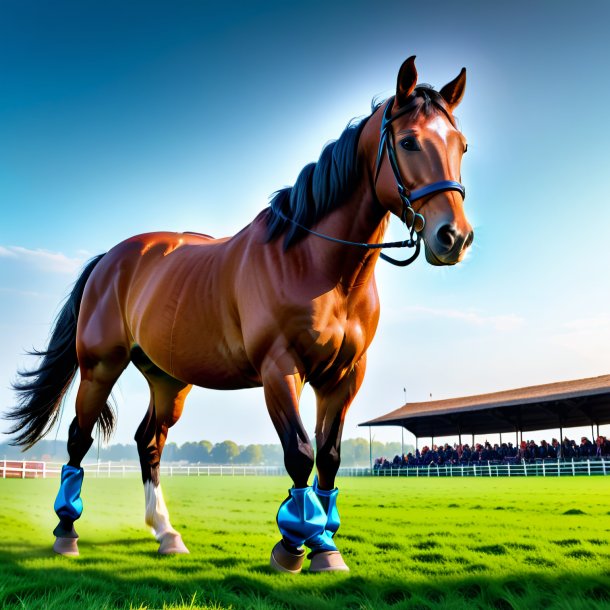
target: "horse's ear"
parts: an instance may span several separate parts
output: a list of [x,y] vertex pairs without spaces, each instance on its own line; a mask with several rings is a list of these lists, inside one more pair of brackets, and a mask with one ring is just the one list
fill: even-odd
[[466,82],[466,68],[462,68],[458,76],[453,80],[440,89],[440,94],[447,103],[452,112],[461,101],[464,94]]
[[398,75],[396,93],[394,104],[394,109],[398,109],[402,107],[407,103],[407,99],[414,90],[417,83],[417,71],[415,67],[415,56],[412,56],[405,60],[400,69]]

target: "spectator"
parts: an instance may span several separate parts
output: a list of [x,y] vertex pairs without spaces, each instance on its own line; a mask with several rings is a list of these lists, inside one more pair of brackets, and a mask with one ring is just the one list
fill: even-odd
[[553,438],[552,441],[551,445],[554,456],[558,458],[561,457],[561,446],[559,442],[556,438]]
[[596,440],[596,444],[595,457],[600,458],[604,458],[610,456],[610,441],[606,437],[602,436],[598,436]]
[[583,436],[578,446],[575,441],[565,437],[561,444],[555,437],[550,444],[544,439],[538,445],[534,440],[522,441],[518,449],[511,442],[492,445],[487,441],[483,444],[477,443],[473,450],[468,444],[455,444],[433,445],[432,448],[426,445],[412,453],[405,455],[396,455],[391,461],[384,457],[375,459],[374,469],[398,469],[402,467],[411,467],[437,465],[495,464],[520,462],[531,463],[549,460],[605,459],[610,457],[610,440],[603,436],[598,436],[595,443]]
[[578,452],[579,457],[590,457],[595,455],[595,449],[593,444],[590,440],[585,437],[581,437],[581,443],[579,447]]
[[548,446],[547,442],[544,440],[542,440],[540,445],[537,449],[537,457],[541,459],[545,459],[549,457],[549,453]]

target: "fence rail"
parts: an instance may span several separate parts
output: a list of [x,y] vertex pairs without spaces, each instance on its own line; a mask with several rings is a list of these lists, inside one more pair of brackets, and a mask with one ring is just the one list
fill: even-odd
[[586,460],[570,461],[548,460],[532,463],[520,463],[452,465],[442,465],[430,464],[429,466],[373,469],[373,476],[442,477],[515,477],[541,476],[545,477],[610,475],[610,461],[604,459],[594,460]]
[[[339,476],[352,477],[370,476],[385,477],[519,477],[537,476],[550,477],[573,476],[600,476],[610,475],[610,460],[599,460],[567,461],[545,461],[527,464],[521,463],[462,465],[440,465],[432,464],[428,466],[374,469],[357,467],[343,467],[339,469]],[[283,467],[187,464],[189,465],[165,465],[160,467],[162,477],[187,476],[282,476],[287,473]],[[62,464],[50,463],[42,461],[21,461],[1,460],[0,465],[0,478],[55,478],[60,476]],[[116,478],[140,475],[140,465],[118,463],[109,461],[92,463],[83,465],[86,475],[95,478]]]
[[[212,465],[191,464],[187,465],[160,465],[160,475],[167,476],[275,476],[286,474],[283,467],[268,467],[225,465]],[[0,464],[0,478],[47,478],[60,477],[62,464],[39,461],[16,461],[2,460]],[[133,464],[124,464],[110,461],[83,464],[83,468],[87,476],[95,478],[110,478],[134,476],[139,476],[141,472],[140,466]]]

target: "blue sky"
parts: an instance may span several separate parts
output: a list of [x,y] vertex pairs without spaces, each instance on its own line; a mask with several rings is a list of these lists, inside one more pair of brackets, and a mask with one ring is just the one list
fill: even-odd
[[[466,209],[476,231],[475,245],[464,265],[440,270],[421,261],[402,271],[379,262],[378,275],[382,312],[378,334],[370,350],[367,379],[348,416],[345,437],[368,434],[356,424],[402,405],[405,386],[409,401],[455,396],[610,373],[609,205],[607,187],[610,129],[605,110],[610,94],[608,73],[610,5],[606,2],[548,3],[435,2],[433,10],[414,2],[386,2],[378,9],[369,2],[231,3],[227,7],[199,2],[28,2],[4,1],[0,8],[0,328],[0,409],[13,403],[9,385],[17,367],[30,364],[22,352],[45,343],[51,321],[83,262],[132,234],[160,229],[201,231],[219,236],[236,233],[262,209],[275,189],[292,184],[302,166],[317,159],[324,144],[338,136],[351,118],[368,114],[372,97],[392,95],[400,62],[415,53],[421,81],[440,87],[468,67],[467,95],[456,113],[470,146],[462,167],[467,192]],[[233,439],[241,443],[277,441],[259,390],[221,393],[199,390],[192,392],[182,419],[170,433],[170,441]],[[123,375],[117,393],[120,421],[114,441],[128,442],[148,405],[147,386],[133,370]],[[308,431],[314,428],[313,396],[306,390],[301,411]],[[377,440],[399,440],[400,429],[375,429]],[[62,437],[74,411],[69,399],[58,435]],[[387,238],[403,238],[396,221]]]

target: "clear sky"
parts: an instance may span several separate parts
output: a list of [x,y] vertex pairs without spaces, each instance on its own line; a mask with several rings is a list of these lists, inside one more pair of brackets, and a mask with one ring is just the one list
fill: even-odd
[[[131,235],[150,230],[193,230],[220,236],[236,233],[262,209],[275,189],[292,184],[302,166],[317,159],[324,144],[339,136],[349,119],[368,114],[372,97],[393,95],[398,68],[405,58],[415,53],[421,81],[440,87],[468,67],[467,95],[456,113],[470,144],[461,169],[467,190],[466,210],[476,230],[475,246],[465,263],[454,268],[433,268],[422,259],[406,270],[377,264],[382,313],[378,333],[370,350],[367,378],[346,419],[345,438],[369,434],[357,424],[402,405],[405,389],[408,401],[435,399],[610,373],[610,205],[607,182],[610,169],[608,102],[610,98],[609,2],[412,2],[273,2],[245,3],[4,0],[0,14],[0,410],[14,403],[9,387],[17,368],[33,364],[23,351],[45,345],[49,325],[83,262]],[[194,389],[169,441],[232,439],[240,443],[277,442],[259,389],[226,393]],[[116,392],[120,417],[114,443],[130,440],[148,405],[147,385],[135,370],[124,373]],[[301,411],[308,431],[315,427],[312,391],[305,391]],[[374,429],[377,440],[400,440],[399,428]],[[73,414],[73,398],[69,398],[58,435],[61,439]],[[403,239],[397,220],[387,238]]]

